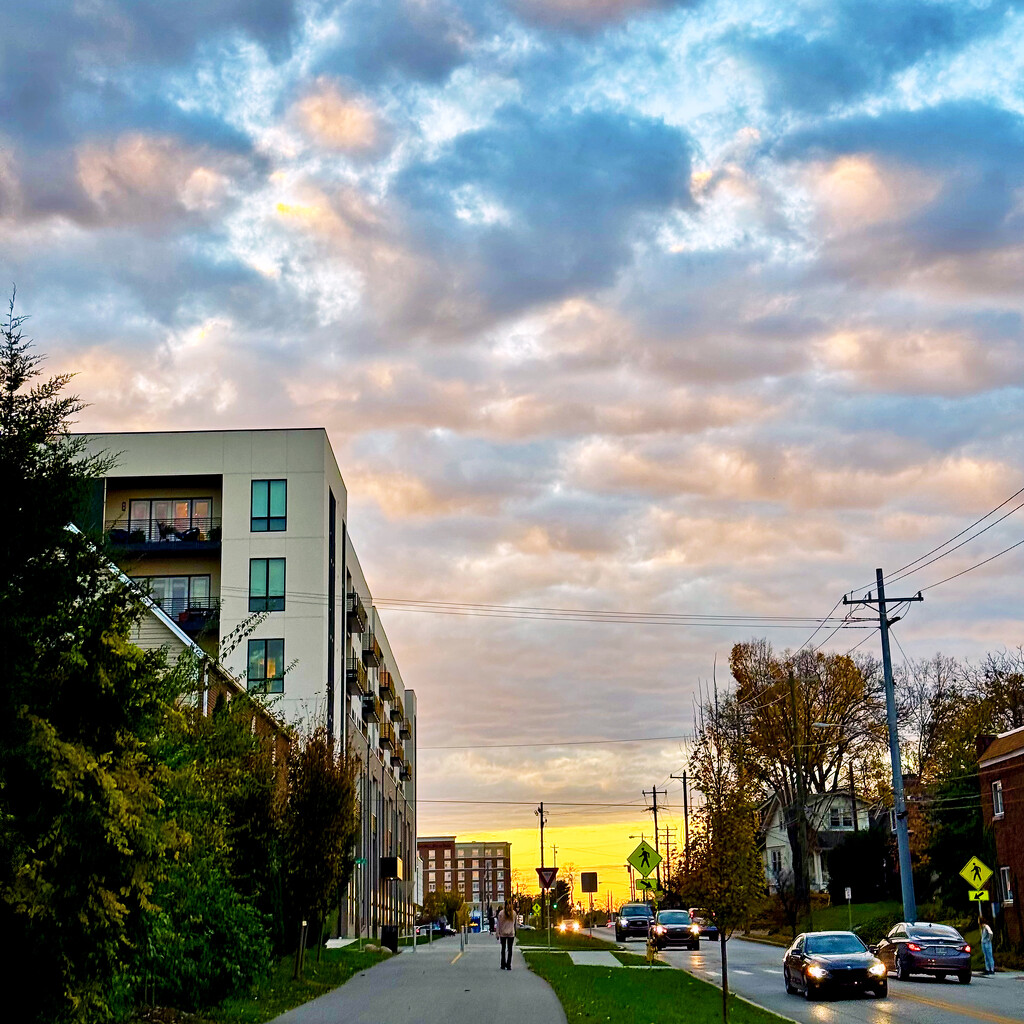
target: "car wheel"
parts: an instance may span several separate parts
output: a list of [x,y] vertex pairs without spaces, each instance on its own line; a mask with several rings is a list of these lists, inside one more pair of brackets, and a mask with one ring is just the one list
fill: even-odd
[[699,951],[700,947],[699,942],[692,943],[689,947],[690,951]]
[[792,984],[789,973],[788,968],[784,968],[784,977],[786,993],[792,995],[797,993],[797,989]]
[[616,942],[622,942],[623,938],[621,934],[617,929],[615,933],[615,938]]
[[875,992],[876,996],[883,999],[887,998],[888,992],[888,987],[887,983],[883,983],[875,988]]
[[938,981],[943,982],[946,980],[947,975],[943,972],[940,972],[935,975]]
[[970,984],[972,977],[971,971],[968,970],[958,973],[957,977],[960,984]]
[[896,967],[895,974],[896,978],[901,981],[905,981],[909,979],[910,973],[903,958],[897,956],[895,966]]
[[804,995],[806,1000],[811,1001],[815,1000],[818,996],[818,988],[805,978],[804,985]]

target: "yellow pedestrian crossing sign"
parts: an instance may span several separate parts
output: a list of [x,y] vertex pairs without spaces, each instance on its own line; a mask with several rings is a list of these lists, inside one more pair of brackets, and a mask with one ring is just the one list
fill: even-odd
[[629,856],[627,860],[641,876],[646,877],[654,871],[663,858],[650,844],[643,840]]
[[972,857],[960,872],[960,874],[974,890],[979,890],[992,875],[992,870],[976,857]]
[[655,879],[644,877],[636,880],[636,890],[638,895],[644,893],[657,895],[661,895],[663,890],[659,889]]
[[988,890],[975,890],[970,892],[969,893],[969,901],[976,902],[989,902],[989,894]]

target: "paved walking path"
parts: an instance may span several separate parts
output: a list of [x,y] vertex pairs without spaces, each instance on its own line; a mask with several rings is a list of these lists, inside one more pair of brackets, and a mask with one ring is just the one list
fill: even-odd
[[573,964],[577,966],[591,966],[620,968],[624,966],[610,951],[570,951],[569,955]]
[[473,935],[461,955],[459,937],[449,937],[418,947],[415,953],[410,948],[379,965],[356,976],[337,989],[276,1018],[274,1024],[420,1024],[433,1019],[450,1024],[477,1024],[492,1017],[499,1006],[501,1018],[524,1024],[566,1024],[566,1018],[555,992],[541,978],[529,971],[517,946],[513,951],[513,969],[509,972],[499,970],[499,944],[489,935]]

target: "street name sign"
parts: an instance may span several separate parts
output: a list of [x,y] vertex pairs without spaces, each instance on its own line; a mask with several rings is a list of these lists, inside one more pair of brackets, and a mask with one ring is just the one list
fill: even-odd
[[557,874],[557,867],[537,867],[536,870],[540,884],[542,889],[551,889],[554,884]]
[[989,902],[989,894],[988,890],[974,890],[969,892],[969,901],[976,902]]
[[654,871],[663,858],[650,844],[643,840],[629,856],[627,860],[640,875],[646,878]]
[[975,856],[971,858],[960,872],[960,874],[972,888],[976,890],[981,888],[992,875],[992,870]]

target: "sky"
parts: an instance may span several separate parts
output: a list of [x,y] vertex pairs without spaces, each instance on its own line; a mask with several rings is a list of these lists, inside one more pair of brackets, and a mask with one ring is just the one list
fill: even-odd
[[[349,526],[375,598],[605,612],[604,618],[441,614],[381,603],[404,680],[419,693],[421,834],[516,834],[521,868],[532,868],[536,803],[545,799],[554,841],[621,887],[630,833],[652,828],[642,789],[667,788],[668,820],[677,828],[695,693],[715,678],[725,685],[731,644],[764,635],[779,649],[801,647],[843,596],[950,539],[1023,486],[1024,16],[1016,0],[829,0],[783,4],[759,0],[208,0],[198,5],[136,0],[41,0],[0,6],[0,279],[12,283],[48,371],[76,372],[83,431],[325,426],[349,489]],[[896,628],[900,658],[971,657],[1021,643],[1020,548],[928,592]],[[1015,514],[894,586],[913,594],[1002,551],[1024,535]],[[878,650],[864,625],[816,633],[825,650]],[[714,622],[652,616],[720,615]]]

